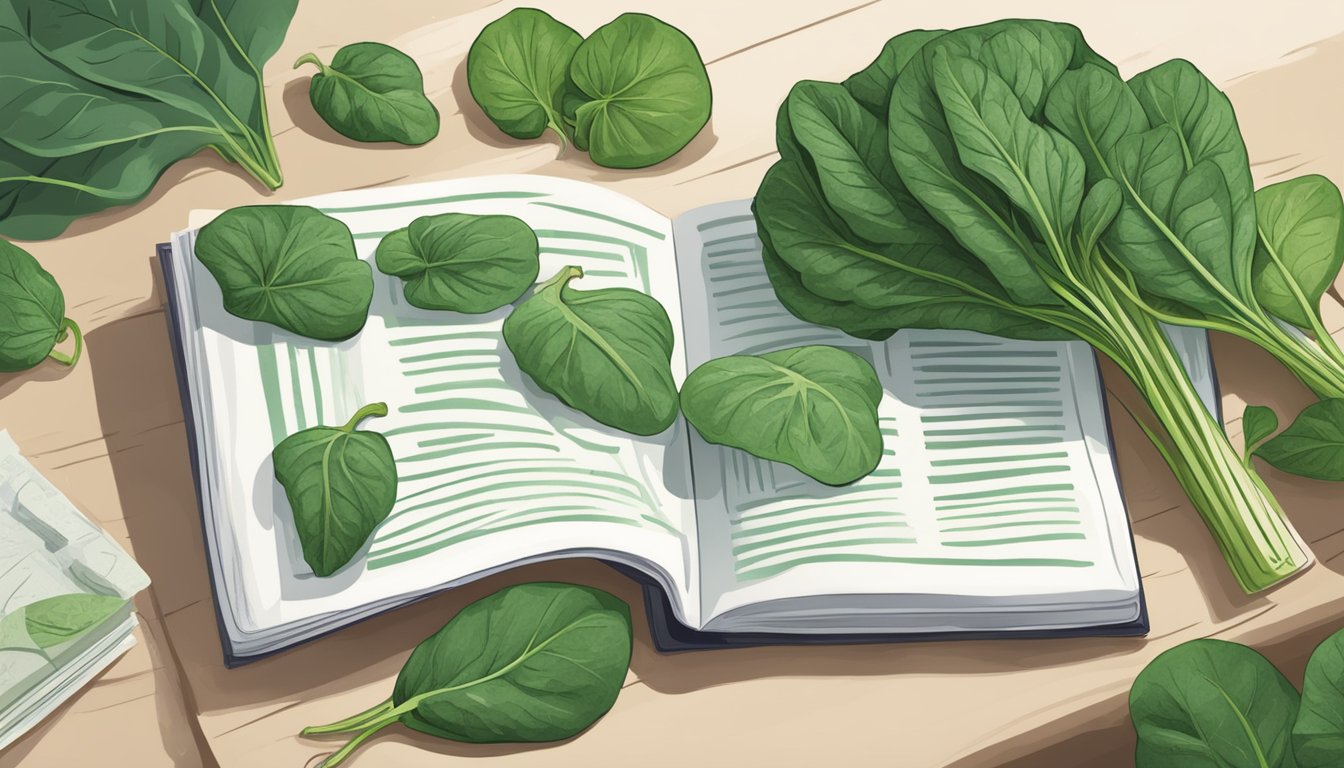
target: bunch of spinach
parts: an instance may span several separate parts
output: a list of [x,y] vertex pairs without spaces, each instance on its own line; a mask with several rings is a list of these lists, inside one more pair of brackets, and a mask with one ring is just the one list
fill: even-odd
[[467,57],[467,78],[471,94],[488,118],[509,136],[531,140],[549,129],[559,137],[563,147],[572,142],[598,165],[622,169],[648,167],[670,158],[687,145],[709,121],[713,96],[705,66],[693,42],[681,31],[653,17],[638,13],[624,13],[586,38],[537,8],[517,8],[486,26],[473,43]]
[[395,502],[398,480],[393,453],[385,437],[377,432],[355,429],[366,418],[387,416],[387,407],[382,402],[360,408],[344,426],[336,428],[320,426],[307,429],[285,438],[273,451],[274,475],[286,492],[305,559],[317,576],[329,576],[350,562],[362,548],[373,531],[390,513]]
[[[30,369],[49,358],[67,366],[75,366],[83,350],[83,337],[77,324],[65,315],[65,301],[63,293],[51,274],[44,269],[31,254],[5,240],[0,240],[0,372],[15,372]],[[69,354],[55,350],[55,346],[73,335],[74,350]]]
[[1081,338],[1106,355],[1137,385],[1161,427],[1139,420],[1206,522],[1241,586],[1249,593],[1272,586],[1310,561],[1261,479],[1244,463],[1197,395],[1160,323],[1235,311],[1255,303],[1251,278],[1256,223],[1245,150],[1224,99],[1192,66],[1174,61],[1124,82],[1112,64],[1091,50],[1075,27],[1041,21],[1009,20],[947,32],[916,31],[893,38],[869,67],[840,84],[805,81],[795,86],[778,113],[779,158],[761,184],[754,206],[766,264],[780,300],[800,317],[875,339],[901,328],[955,328],[1029,339]]
[[1136,768],[1333,768],[1344,763],[1344,630],[1330,636],[1315,649],[1308,662],[1301,693],[1265,657],[1250,648],[1234,643],[1211,639],[1190,640],[1159,655],[1139,674],[1130,691],[1129,709],[1138,738]]
[[472,743],[541,742],[566,739],[583,731],[613,707],[628,669],[632,647],[629,608],[623,601],[601,590],[562,583],[532,583],[509,587],[468,605],[442,628],[415,648],[399,673],[391,698],[368,710],[333,724],[304,728],[302,735],[355,734],[347,744],[323,761],[320,768],[334,768],[376,732],[395,723],[441,738]]
[[40,239],[57,236],[77,217],[142,199],[168,166],[207,147],[241,166],[272,190],[283,182],[271,135],[263,89],[262,67],[280,46],[298,0],[0,0],[0,61],[4,61],[4,76],[0,78],[0,234],[15,238]]
[[421,145],[438,135],[440,122],[439,113],[425,95],[421,71],[413,59],[397,49],[380,43],[365,42],[344,46],[335,54],[330,64],[325,64],[313,53],[304,54],[295,62],[294,69],[309,63],[320,69],[310,80],[310,100],[315,110],[329,126],[346,137],[363,142],[391,141],[408,145]]

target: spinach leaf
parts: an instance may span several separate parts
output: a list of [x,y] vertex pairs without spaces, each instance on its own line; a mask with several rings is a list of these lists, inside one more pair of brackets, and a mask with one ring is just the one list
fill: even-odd
[[404,279],[406,299],[414,306],[426,309],[478,313],[490,312],[516,300],[535,282],[539,271],[538,241],[532,229],[517,217],[449,213],[418,218],[408,227],[389,233],[380,243],[376,252],[376,264],[382,272]]
[[1307,663],[1300,707],[1292,731],[1293,750],[1298,768],[1335,768],[1344,756],[1344,632],[1335,632],[1315,649]]
[[416,647],[401,670],[390,699],[345,721],[303,729],[302,734],[358,733],[349,743],[322,763],[323,768],[334,768],[376,731],[397,722],[433,736],[472,743],[541,742],[570,738],[587,728],[613,707],[624,681],[633,645],[628,605],[610,594],[593,588],[557,583],[532,583],[509,587],[468,605],[436,633]]
[[[49,357],[67,366],[74,366],[82,352],[82,335],[74,321],[64,316],[65,304],[63,293],[53,277],[29,253],[6,241],[0,239],[0,372],[16,372],[34,367]],[[55,351],[54,347],[73,333],[75,348],[70,355]]]
[[486,26],[472,44],[466,59],[467,83],[473,98],[490,120],[506,134],[519,139],[534,139],[548,129],[553,131],[565,145],[568,141],[563,121],[563,106],[569,64],[583,39],[579,34],[543,11],[531,8],[516,8]]
[[846,79],[842,84],[845,88],[861,106],[875,117],[883,121],[887,119],[893,84],[896,77],[918,53],[924,44],[946,33],[946,30],[911,30],[897,35],[889,40],[876,58],[865,68]]
[[866,360],[850,352],[829,346],[803,346],[755,356],[737,355],[716,359],[699,366],[687,377],[682,390],[682,407],[687,419],[708,442],[739,448],[761,458],[788,464],[828,485],[846,485],[872,472],[880,461],[883,443],[879,429],[877,410],[883,391],[874,369]]
[[38,648],[47,649],[72,641],[100,625],[126,605],[126,600],[116,596],[80,593],[53,596],[24,606],[23,615],[27,634]]
[[1307,406],[1287,428],[1255,449],[1254,453],[1278,469],[1296,475],[1322,480],[1344,481],[1344,399],[1327,399]]
[[1271,436],[1278,427],[1278,419],[1276,413],[1270,408],[1263,406],[1248,405],[1243,412],[1242,422],[1244,443],[1244,455],[1248,461],[1258,446]]
[[1117,143],[1126,136],[1142,133],[1151,127],[1140,103],[1127,84],[1114,71],[1091,62],[1078,69],[1064,72],[1047,95],[1044,113],[1048,124],[1068,138],[1081,152],[1087,168],[1087,184],[1096,184],[1102,179],[1115,177],[1109,164]]
[[534,295],[515,308],[503,324],[503,337],[521,369],[544,390],[603,424],[639,435],[654,435],[668,428],[676,418],[678,402],[670,365],[674,343],[673,328],[665,310],[653,297],[622,287],[579,292],[567,285],[583,274],[581,269],[571,265],[537,288]]
[[1264,187],[1255,193],[1255,205],[1259,234],[1254,263],[1253,281],[1256,299],[1272,314],[1302,328],[1320,327],[1320,299],[1337,277],[1344,262],[1344,203],[1339,190],[1330,180],[1318,175],[1309,175]]
[[295,62],[294,69],[306,64],[316,65],[320,71],[311,78],[309,94],[314,109],[330,127],[346,137],[363,142],[389,141],[409,145],[421,145],[438,135],[440,124],[439,113],[425,95],[422,74],[415,61],[401,51],[380,43],[365,42],[343,46],[327,65],[312,53],[306,53]]
[[1078,220],[1078,236],[1081,252],[1087,254],[1093,253],[1102,236],[1114,220],[1122,204],[1123,195],[1118,184],[1111,178],[1101,178],[1087,192],[1080,209]]
[[235,208],[225,212],[200,230],[195,245],[195,255],[219,282],[226,310],[240,318],[268,323],[309,338],[331,341],[343,340],[360,332],[366,320],[373,293],[372,268],[357,257],[352,234],[345,224],[307,206],[264,205]]
[[569,67],[569,78],[576,91],[566,106],[567,117],[573,119],[576,145],[587,149],[596,164],[612,168],[641,168],[659,163],[675,155],[699,133],[709,119],[712,100],[710,81],[695,44],[681,31],[645,13],[625,13],[597,30],[577,47]]
[[1159,655],[1137,676],[1130,693],[1129,708],[1138,736],[1136,768],[1275,768],[1292,764],[1290,733],[1300,696],[1289,682],[1265,657],[1245,646],[1212,639],[1202,639],[1181,644]]
[[293,513],[295,525],[306,561],[318,577],[329,576],[348,564],[361,549],[378,524],[388,516],[395,502],[398,481],[394,458],[386,438],[378,432],[355,430],[359,423],[368,417],[388,415],[386,404],[376,403],[361,408],[343,427],[313,427],[287,437],[273,450],[274,476],[284,488]]

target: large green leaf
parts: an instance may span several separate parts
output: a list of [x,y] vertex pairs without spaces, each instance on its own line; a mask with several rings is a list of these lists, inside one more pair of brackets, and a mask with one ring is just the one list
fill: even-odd
[[1278,469],[1292,474],[1321,480],[1344,481],[1344,399],[1326,399],[1307,406],[1287,428],[1255,449],[1254,453]]
[[1337,631],[1320,644],[1311,655],[1305,671],[1300,709],[1292,729],[1293,750],[1298,768],[1336,768],[1344,755],[1344,631]]
[[845,80],[843,86],[863,108],[881,121],[886,122],[893,86],[897,76],[917,54],[924,44],[946,33],[946,30],[911,30],[897,35],[889,40],[875,59],[866,67]]
[[360,332],[366,320],[373,293],[372,268],[357,257],[353,237],[345,224],[308,206],[244,206],[226,211],[201,229],[195,244],[195,255],[219,282],[225,310],[241,318],[268,323],[309,338],[330,341],[344,340]]
[[520,219],[510,216],[484,216],[456,213],[416,218],[408,227],[393,232],[384,237],[376,250],[376,262],[380,271],[403,279],[405,296],[415,307],[471,313],[490,312],[516,300],[535,282],[539,271],[538,242],[532,229]]
[[786,463],[827,485],[849,484],[872,472],[881,460],[882,444],[877,412],[883,390],[871,363],[853,353],[829,346],[804,346],[755,356],[738,355],[714,359],[698,367],[687,377],[682,390],[682,408],[687,419],[708,442],[739,448],[764,459]]
[[549,128],[562,140],[566,141],[563,113],[569,63],[583,39],[578,33],[543,11],[531,8],[516,8],[486,26],[472,44],[466,59],[467,83],[473,98],[489,119],[508,135],[522,139],[536,138]]
[[380,433],[355,429],[360,421],[371,416],[386,416],[386,406],[380,403],[360,409],[344,427],[313,427],[287,437],[273,451],[274,475],[286,492],[305,559],[317,576],[329,576],[348,564],[363,547],[377,525],[387,517],[395,503],[398,480],[393,454],[387,440]]
[[1245,646],[1211,639],[1186,642],[1159,655],[1139,675],[1131,689],[1129,707],[1138,737],[1135,768],[1281,768],[1292,765],[1290,731],[1300,701],[1297,691],[1267,659]]
[[587,150],[595,164],[614,168],[640,168],[662,162],[682,150],[700,131],[709,119],[712,100],[710,81],[696,46],[683,32],[653,17],[638,13],[625,13],[593,32],[576,48],[569,69],[569,79],[576,90],[565,111],[573,119],[576,145]]
[[1087,185],[1094,185],[1101,179],[1115,176],[1109,164],[1117,143],[1126,136],[1143,132],[1150,127],[1142,107],[1124,80],[1104,67],[1089,63],[1078,69],[1065,72],[1047,95],[1044,114],[1049,124],[1069,139],[1081,152],[1087,167]]
[[1327,178],[1313,174],[1267,186],[1256,192],[1255,201],[1259,233],[1253,276],[1255,296],[1270,313],[1300,327],[1311,328],[1314,316],[1319,321],[1321,298],[1337,277],[1344,262],[1344,204],[1339,189]]
[[503,324],[503,337],[522,371],[546,391],[603,424],[639,435],[654,435],[668,428],[676,418],[678,402],[670,365],[674,343],[673,328],[665,310],[655,299],[637,291],[621,288],[581,291],[568,287],[569,282],[583,275],[578,267],[567,267],[537,288],[533,296],[515,308]]
[[199,18],[243,58],[251,62],[260,73],[261,64],[269,60],[280,48],[289,24],[297,8],[298,0],[189,0],[191,7]]
[[373,142],[389,141],[409,145],[421,145],[438,135],[440,124],[439,113],[424,93],[423,77],[415,61],[401,51],[383,44],[366,42],[343,46],[327,65],[314,54],[310,53],[299,58],[295,65],[314,64],[320,69],[310,80],[310,100],[315,110],[327,124],[339,133],[356,141]]
[[0,372],[22,371],[36,366],[49,356],[66,327],[64,320],[65,303],[63,293],[53,277],[29,253],[0,239]]

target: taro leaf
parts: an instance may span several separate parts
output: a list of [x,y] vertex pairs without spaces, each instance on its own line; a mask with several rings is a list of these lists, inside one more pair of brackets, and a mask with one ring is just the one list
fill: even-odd
[[[64,317],[65,303],[63,293],[53,277],[29,253],[10,243],[0,239],[0,372],[15,372],[33,368],[49,356],[68,365],[76,363],[78,349],[82,344],[77,327]],[[71,331],[76,334],[77,353],[69,357],[53,352],[54,347]]]
[[582,41],[582,36],[543,11],[531,8],[516,8],[486,26],[472,44],[466,59],[467,83],[473,98],[488,118],[505,133],[515,138],[530,139],[540,136],[547,129],[554,131],[564,144],[567,140],[563,116],[563,99],[566,93],[568,68],[575,52]]
[[1336,278],[1344,261],[1344,206],[1339,189],[1330,180],[1318,175],[1308,175],[1264,187],[1255,193],[1255,204],[1260,236],[1256,251],[1253,276],[1255,296],[1270,313],[1302,328],[1311,328],[1319,318],[1321,298]]
[[1296,690],[1270,662],[1254,650],[1238,644],[1208,638],[1183,643],[1159,655],[1137,677],[1130,692],[1130,712],[1138,737],[1135,768],[1276,768],[1292,764],[1290,733],[1300,698]]
[[1088,190],[1079,212],[1078,231],[1082,254],[1091,254],[1105,231],[1114,220],[1121,206],[1123,195],[1118,184],[1112,178],[1101,178]]
[[305,559],[317,577],[329,576],[348,564],[363,547],[377,525],[388,516],[396,499],[397,473],[391,449],[384,435],[371,431],[356,431],[356,425],[369,416],[387,416],[387,407],[379,402],[360,409],[343,428],[313,427],[287,437],[273,450],[274,475],[285,490]]
[[698,367],[687,377],[682,390],[682,407],[687,419],[708,442],[739,448],[761,458],[788,464],[823,483],[836,486],[851,483],[874,471],[882,457],[882,443],[877,410],[883,391],[874,369],[866,360],[850,352],[827,346],[803,346],[755,356],[737,355],[714,359]]
[[866,67],[845,80],[842,85],[864,109],[883,122],[887,120],[893,84],[897,76],[917,54],[924,44],[946,33],[946,30],[909,30],[890,39],[876,58]]
[[1315,649],[1307,664],[1303,686],[1301,705],[1292,729],[1293,750],[1298,768],[1337,768],[1344,753],[1344,632],[1335,632]]
[[1124,80],[1104,67],[1089,63],[1078,69],[1065,72],[1046,97],[1045,116],[1049,124],[1069,139],[1081,152],[1087,167],[1087,185],[1094,185],[1101,179],[1114,176],[1109,163],[1117,142],[1125,136],[1143,132],[1150,127],[1142,107]]
[[1243,410],[1242,424],[1245,452],[1247,459],[1253,453],[1256,448],[1272,435],[1278,427],[1278,419],[1276,414],[1270,407],[1249,405]]
[[74,593],[47,598],[25,606],[23,610],[27,634],[39,649],[48,649],[72,641],[100,625],[126,605],[126,600],[116,596],[80,593]]
[[665,310],[654,298],[636,291],[619,287],[581,292],[567,286],[570,281],[582,275],[582,270],[571,265],[537,288],[534,295],[515,308],[503,324],[503,337],[521,369],[544,390],[601,423],[639,435],[654,435],[670,427],[677,415],[678,401],[670,365],[674,343],[673,328]]
[[376,264],[382,272],[402,278],[405,282],[404,293],[410,304],[424,309],[479,313],[490,312],[516,300],[535,282],[539,271],[538,242],[533,230],[524,222],[513,216],[449,213],[417,218],[409,227],[397,230],[384,237],[376,250]]
[[316,65],[320,71],[311,78],[309,96],[314,109],[330,127],[346,137],[363,142],[389,141],[409,145],[421,145],[438,135],[440,124],[439,112],[425,96],[422,74],[414,60],[397,49],[380,43],[364,42],[341,47],[328,66],[310,52],[296,60],[295,69],[307,63]]
[[226,311],[248,320],[265,322],[313,339],[332,341],[347,339],[360,331],[365,323],[373,293],[372,268],[357,256],[352,235],[343,223],[307,206],[245,206],[226,211],[199,231],[194,252],[219,283]]
[[534,742],[554,741],[576,736],[613,707],[626,676],[633,646],[629,606],[602,590],[561,583],[532,583],[509,587],[466,606],[442,628],[417,646],[399,673],[392,696],[377,707],[335,724],[306,728],[302,734],[357,733],[351,741],[322,764],[330,767],[340,762],[377,731],[396,722],[439,738],[472,743]]
[[1344,481],[1344,399],[1326,399],[1307,406],[1287,428],[1255,449],[1253,453],[1280,470],[1292,474],[1321,480]]
[[682,31],[643,13],[625,13],[595,31],[576,48],[568,73],[578,99],[567,102],[566,112],[574,121],[576,145],[587,149],[594,163],[609,168],[641,168],[659,163],[675,155],[699,133],[709,119],[712,100],[711,88],[706,69],[695,45]]

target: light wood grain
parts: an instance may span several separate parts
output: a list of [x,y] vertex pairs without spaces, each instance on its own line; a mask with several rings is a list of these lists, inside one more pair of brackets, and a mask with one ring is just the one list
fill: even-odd
[[[1305,2],[1203,4],[1191,2],[826,2],[798,3],[648,2],[538,3],[585,34],[623,9],[651,12],[683,28],[698,44],[714,81],[715,111],[710,127],[673,161],[645,172],[598,169],[577,153],[558,159],[555,143],[510,141],[489,127],[466,93],[462,58],[478,30],[514,4],[486,2],[305,0],[267,76],[267,90],[287,185],[271,196],[218,159],[204,154],[171,168],[146,202],[79,221],[64,237],[29,247],[65,288],[71,314],[88,332],[87,360],[68,373],[49,366],[0,380],[0,422],[50,478],[134,553],[155,583],[136,603],[144,624],[137,649],[0,759],[0,767],[39,765],[305,765],[333,744],[295,736],[304,725],[336,719],[383,699],[409,649],[468,602],[508,583],[537,578],[577,581],[609,589],[643,610],[635,586],[600,564],[580,560],[527,568],[423,601],[263,662],[232,671],[223,668],[152,247],[185,224],[190,209],[225,207],[384,184],[508,172],[543,173],[604,183],[671,216],[704,203],[750,196],[773,158],[773,112],[794,81],[841,78],[868,63],[888,37],[907,28],[960,26],[1011,14],[1072,21],[1128,75],[1177,55],[1191,59],[1227,89],[1237,109],[1259,184],[1313,171],[1344,182],[1338,75],[1344,64],[1344,4]],[[1320,562],[1301,577],[1263,596],[1243,597],[1169,473],[1125,416],[1113,423],[1153,624],[1149,638],[754,649],[671,655],[654,653],[641,622],[628,684],[612,712],[590,731],[563,744],[534,747],[456,745],[393,728],[350,762],[356,766],[444,766],[488,755],[499,766],[688,765],[1027,766],[1133,764],[1124,696],[1136,672],[1156,654],[1183,640],[1210,635],[1254,644],[1296,676],[1314,644],[1344,622],[1344,523],[1336,487],[1265,473]],[[361,147],[336,135],[311,114],[305,78],[287,65],[309,49],[324,54],[362,38],[389,42],[416,56],[445,121],[439,139],[418,149]],[[1247,402],[1275,405],[1285,414],[1311,400],[1302,387],[1255,348],[1219,337],[1214,346],[1230,417]],[[1133,390],[1108,368],[1106,380],[1117,396],[1133,404]],[[1330,327],[1344,327],[1344,308],[1333,306]]]

